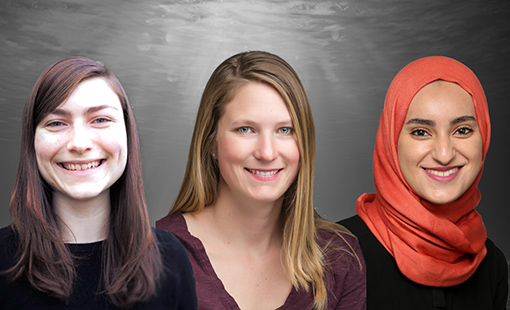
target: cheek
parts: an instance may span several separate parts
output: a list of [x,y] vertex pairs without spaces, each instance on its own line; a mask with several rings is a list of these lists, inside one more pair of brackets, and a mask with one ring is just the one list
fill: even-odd
[[300,157],[300,153],[297,141],[293,141],[289,146],[287,149],[288,149],[287,156],[289,162],[298,166],[299,166]]
[[407,165],[410,160],[409,148],[406,142],[401,139],[399,139],[397,149],[398,163],[399,161],[400,170],[405,174],[407,166]]
[[58,142],[58,140],[50,138],[49,136],[43,133],[36,129],[34,140],[34,149],[37,160],[38,166],[44,165],[48,161],[50,161],[55,152],[56,147]]
[[235,163],[242,161],[244,157],[245,158],[250,146],[245,143],[243,143],[237,139],[225,137],[218,137],[216,149],[218,161],[221,167],[223,163],[224,164]]
[[409,139],[401,138],[398,142],[397,150],[398,162],[399,166],[402,176],[407,183],[413,182],[413,178],[418,174],[418,168],[422,160],[428,152],[427,147],[425,143],[414,143]]
[[52,186],[55,186],[50,176],[50,172],[52,159],[55,153],[56,146],[56,142],[51,139],[46,135],[37,130],[34,139],[34,152],[35,150],[37,168],[43,179],[47,182]]
[[116,154],[121,161],[126,161],[128,152],[127,139],[127,134],[125,128],[122,126],[118,126],[120,127],[115,130],[107,133],[103,133],[101,137],[103,142],[103,146],[108,152],[112,154]]
[[472,162],[474,169],[473,174],[477,175],[480,170],[482,165],[483,155],[483,150],[482,139],[480,135],[478,135],[471,140],[470,143],[466,143],[466,144],[462,152],[463,152],[470,162]]

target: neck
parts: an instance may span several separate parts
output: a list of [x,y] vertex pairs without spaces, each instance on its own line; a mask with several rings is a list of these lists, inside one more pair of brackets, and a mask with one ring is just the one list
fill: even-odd
[[107,236],[110,208],[109,191],[106,191],[93,199],[81,200],[77,200],[58,193],[54,193],[53,200],[53,205],[59,218],[62,222],[62,235],[64,243],[89,243],[104,240]]
[[211,224],[215,226],[220,235],[231,244],[246,247],[246,251],[265,251],[274,246],[281,246],[283,231],[283,220],[281,215],[282,199],[269,203],[249,203],[245,201],[240,201],[228,195],[224,195],[220,190],[216,201],[211,205],[205,208],[204,212],[208,213],[211,220]]

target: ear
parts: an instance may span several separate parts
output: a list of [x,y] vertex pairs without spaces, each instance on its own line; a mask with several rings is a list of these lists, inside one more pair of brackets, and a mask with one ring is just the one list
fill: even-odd
[[212,148],[211,155],[214,160],[217,160],[217,144],[215,140],[214,143],[214,144]]

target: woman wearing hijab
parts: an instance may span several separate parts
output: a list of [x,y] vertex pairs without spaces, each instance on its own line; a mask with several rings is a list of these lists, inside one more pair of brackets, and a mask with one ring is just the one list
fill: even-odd
[[389,87],[379,125],[374,154],[374,178],[376,193],[360,195],[356,207],[357,215],[340,222],[357,236],[367,264],[367,309],[461,309],[505,309],[508,294],[507,265],[504,255],[487,236],[481,217],[475,210],[481,196],[477,186],[481,176],[490,138],[490,123],[486,98],[480,82],[471,70],[461,63],[451,58],[437,56],[419,59],[409,64],[398,73]]
[[171,233],[150,228],[143,187],[139,141],[134,116],[124,89],[115,75],[100,63],[85,57],[68,57],[57,62],[44,71],[36,83],[25,105],[19,165],[10,204],[12,222],[10,226],[0,229],[0,309],[196,309],[196,295],[191,265],[182,244]]

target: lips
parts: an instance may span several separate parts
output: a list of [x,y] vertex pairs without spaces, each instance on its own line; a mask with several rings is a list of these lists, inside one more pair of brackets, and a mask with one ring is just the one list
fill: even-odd
[[[461,167],[454,167],[452,168],[436,168],[432,169],[428,168],[423,168],[429,173],[438,176],[443,177],[447,177],[457,172]],[[444,170],[444,169],[448,169],[449,170]]]
[[268,176],[277,174],[278,172],[282,170],[283,169],[267,170],[258,170],[246,168],[246,170],[247,170],[251,173],[263,176]]
[[99,166],[106,160],[102,159],[100,160],[93,161],[86,163],[79,163],[65,162],[59,163],[60,166],[69,171],[79,171],[97,168]]
[[463,166],[458,166],[454,167],[445,167],[427,168],[423,168],[426,174],[431,178],[436,181],[443,182],[448,182],[454,180],[460,172]]

